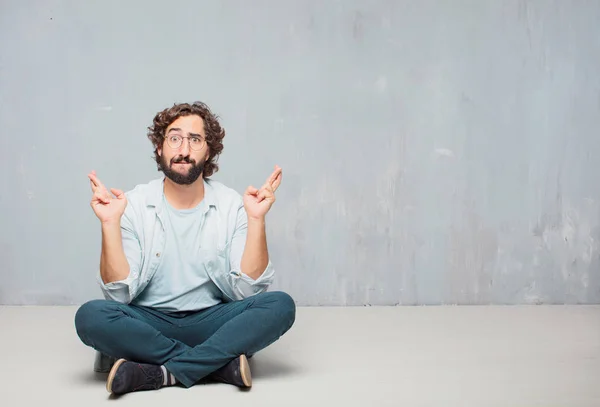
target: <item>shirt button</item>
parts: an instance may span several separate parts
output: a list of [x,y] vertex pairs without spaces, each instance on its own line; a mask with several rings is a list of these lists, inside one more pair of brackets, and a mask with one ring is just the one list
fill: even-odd
[[160,257],[161,254],[158,252],[156,253],[156,257]]

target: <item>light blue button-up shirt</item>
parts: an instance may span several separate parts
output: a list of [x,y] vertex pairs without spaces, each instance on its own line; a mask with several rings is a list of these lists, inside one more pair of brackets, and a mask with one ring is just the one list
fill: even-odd
[[[205,216],[202,228],[202,234],[197,252],[199,265],[204,270],[221,292],[225,301],[240,300],[267,290],[274,278],[274,269],[270,260],[263,274],[255,281],[241,271],[241,261],[246,241],[247,227],[247,217],[240,194],[219,182],[212,180],[204,180],[205,193],[204,200]],[[160,266],[166,243],[165,219],[166,213],[163,188],[164,177],[139,185],[132,190],[125,193],[129,202],[121,219],[121,229],[124,252],[130,267],[130,273],[126,279],[105,284],[98,272],[97,278],[105,298],[125,303],[131,303],[147,286]]]

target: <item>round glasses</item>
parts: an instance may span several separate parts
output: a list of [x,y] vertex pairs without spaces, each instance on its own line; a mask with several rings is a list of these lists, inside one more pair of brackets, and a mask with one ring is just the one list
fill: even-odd
[[203,147],[204,143],[204,139],[199,136],[186,136],[186,137],[178,135],[171,135],[167,136],[166,135],[167,143],[172,149],[177,149],[181,147],[184,139],[188,139],[190,148],[195,151],[199,150]]

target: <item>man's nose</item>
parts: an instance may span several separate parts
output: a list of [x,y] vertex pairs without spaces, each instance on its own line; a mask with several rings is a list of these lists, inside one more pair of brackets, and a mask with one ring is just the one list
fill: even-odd
[[180,152],[184,157],[189,155],[190,151],[190,143],[189,139],[185,138],[184,138],[180,147]]

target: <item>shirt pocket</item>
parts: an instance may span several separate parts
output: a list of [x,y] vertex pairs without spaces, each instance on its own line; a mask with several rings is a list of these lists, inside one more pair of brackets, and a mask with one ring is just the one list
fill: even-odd
[[199,252],[199,258],[209,277],[221,292],[223,296],[230,300],[233,300],[232,293],[232,289],[230,285],[229,276],[230,269],[229,262],[229,245],[225,245],[225,246],[207,249],[208,248],[200,249]]
[[197,250],[196,259],[200,266],[205,269],[209,274],[213,273],[218,270],[221,264],[219,250],[218,248],[201,248]]

